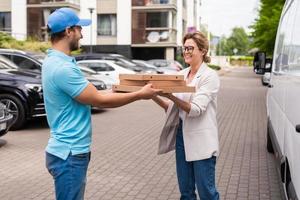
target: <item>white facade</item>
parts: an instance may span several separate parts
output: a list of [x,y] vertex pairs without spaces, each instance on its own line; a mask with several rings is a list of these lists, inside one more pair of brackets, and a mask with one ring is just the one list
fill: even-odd
[[[88,19],[92,19],[92,25],[87,27],[83,27],[83,38],[80,43],[83,45],[91,45],[95,46],[104,45],[116,46],[120,45],[124,46],[128,46],[132,48],[165,48],[164,52],[165,58],[172,59],[175,55],[175,51],[177,47],[182,45],[182,38],[187,31],[195,29],[199,31],[200,25],[200,0],[172,0],[168,3],[159,3],[160,1],[153,0],[137,2],[143,5],[134,5],[132,0],[81,0],[79,4],[74,4],[70,1],[65,1],[61,5],[73,8],[81,18]],[[8,5],[11,1],[12,31],[12,35],[16,38],[20,40],[26,39],[31,30],[31,34],[37,34],[38,37],[44,37],[40,25],[45,23],[35,19],[35,23],[28,22],[30,17],[29,10],[43,13],[38,16],[46,18],[50,12],[60,7],[60,5],[54,1],[46,4],[50,7],[40,4],[35,4],[27,5],[27,0],[6,0]],[[111,35],[107,35],[99,33],[99,17],[111,15],[116,19],[116,33]],[[151,13],[161,13],[167,13],[166,25],[156,27],[147,25]],[[151,32],[156,32],[162,35],[167,33],[167,39],[157,42],[147,41],[148,37]],[[139,23],[136,17],[142,17],[145,24],[143,26],[144,32],[137,32],[133,24]],[[34,29],[26,29],[34,23]],[[136,40],[137,36],[141,40]],[[145,13],[141,15],[136,13]],[[157,14],[156,18],[161,15]],[[90,10],[92,7],[92,14]],[[40,34],[36,33],[37,30]]]
[[[82,32],[83,37],[81,41],[80,40],[81,44],[88,45],[96,45],[97,41],[97,7],[96,9],[97,4],[97,0],[93,0],[85,1],[81,0],[80,2],[80,6],[79,17],[83,19],[91,19],[92,21],[92,22],[91,26],[83,27]],[[91,11],[92,9],[92,13],[91,15]]]
[[117,0],[117,44],[120,45],[131,45],[131,4],[131,0]]
[[25,40],[27,37],[27,17],[26,0],[11,0],[11,17],[12,23],[11,21],[12,29],[12,36],[19,40]]

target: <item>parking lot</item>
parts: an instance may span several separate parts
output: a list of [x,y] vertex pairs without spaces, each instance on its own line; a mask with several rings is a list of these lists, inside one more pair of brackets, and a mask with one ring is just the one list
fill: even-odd
[[[136,199],[155,200],[174,200],[179,198],[176,176],[174,152],[159,156],[157,154],[158,141],[164,118],[164,111],[151,101],[141,101],[119,108],[93,112],[93,133],[92,156],[88,172],[88,180],[85,199],[114,200],[132,200]],[[265,96],[267,89],[261,85],[260,77],[254,74],[251,68],[231,68],[228,72],[221,76],[221,88],[218,99],[218,117],[221,154],[217,162],[217,183],[222,199],[255,200],[260,199],[273,200],[282,199],[282,193],[275,167],[273,156],[266,151],[266,115]],[[6,200],[33,199],[37,200],[48,199],[54,199],[53,182],[45,167],[45,160],[44,151],[49,135],[49,130],[45,119],[30,121],[25,129],[8,133],[0,139],[0,199]]]

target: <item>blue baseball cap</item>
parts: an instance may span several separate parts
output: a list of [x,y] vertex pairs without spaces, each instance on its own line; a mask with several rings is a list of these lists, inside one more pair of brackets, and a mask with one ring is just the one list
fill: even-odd
[[79,19],[79,18],[75,12],[72,9],[68,8],[61,8],[54,11],[54,12],[49,15],[48,20],[48,24],[47,24],[51,31],[51,34],[60,32],[64,30],[68,27],[75,26],[87,26],[91,24],[91,20],[89,19]]

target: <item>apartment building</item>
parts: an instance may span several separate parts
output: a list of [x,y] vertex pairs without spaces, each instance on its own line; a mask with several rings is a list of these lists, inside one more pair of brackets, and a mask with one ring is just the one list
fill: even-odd
[[182,44],[181,40],[184,34],[188,31],[200,30],[200,12],[201,0],[0,0],[0,31],[4,31],[9,33],[14,37],[18,39],[23,40],[29,37],[34,37],[41,40],[47,40],[46,24],[49,14],[59,7],[69,7],[75,10],[81,18],[87,18],[92,19],[92,26],[83,28],[83,37],[81,44],[87,51],[100,52],[119,53],[129,57],[140,59],[162,58],[169,59],[174,59],[178,49]]

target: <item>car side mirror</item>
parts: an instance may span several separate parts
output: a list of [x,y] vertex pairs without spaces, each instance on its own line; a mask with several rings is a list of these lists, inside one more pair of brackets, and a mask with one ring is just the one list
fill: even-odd
[[256,52],[254,56],[253,64],[254,70],[256,74],[262,74],[262,76],[265,72],[266,68],[266,53],[264,52]]

